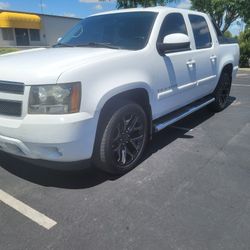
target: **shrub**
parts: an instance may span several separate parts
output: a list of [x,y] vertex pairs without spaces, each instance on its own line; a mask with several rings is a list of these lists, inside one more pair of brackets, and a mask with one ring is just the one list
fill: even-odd
[[239,40],[240,50],[241,55],[240,58],[240,67],[249,67],[250,53],[250,27],[240,34],[238,40]]
[[4,54],[12,52],[18,51],[18,49],[14,48],[0,48],[0,54]]

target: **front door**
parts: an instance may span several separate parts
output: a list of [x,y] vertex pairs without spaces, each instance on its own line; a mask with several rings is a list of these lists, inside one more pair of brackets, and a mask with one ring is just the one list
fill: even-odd
[[[158,75],[157,94],[158,104],[157,111],[158,115],[163,115],[181,107],[186,105],[196,99],[196,94],[197,83],[196,78],[196,67],[195,62],[193,59],[193,50],[188,49],[185,51],[170,53],[168,53],[163,56],[158,55],[158,61],[157,65],[159,74]],[[183,34],[188,35],[188,33],[183,15],[180,13],[169,13],[165,18],[162,24],[158,39],[158,43],[162,43],[165,36],[170,34],[179,33]]]
[[15,33],[17,46],[28,46],[30,45],[29,40],[29,34],[27,29],[15,29]]

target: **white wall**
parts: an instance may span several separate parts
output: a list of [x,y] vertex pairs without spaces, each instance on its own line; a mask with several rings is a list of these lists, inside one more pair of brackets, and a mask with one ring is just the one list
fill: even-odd
[[[42,16],[42,23],[41,36],[41,40],[43,37],[43,42],[50,46],[56,43],[57,43],[58,38],[63,36],[67,31],[80,21],[79,19],[67,18],[60,17],[46,16]],[[44,36],[45,34],[45,38]]]

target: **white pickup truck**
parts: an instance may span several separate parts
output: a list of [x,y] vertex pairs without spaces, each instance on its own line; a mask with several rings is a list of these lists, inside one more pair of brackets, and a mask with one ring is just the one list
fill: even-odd
[[0,56],[0,150],[22,157],[59,162],[69,162],[92,159],[96,166],[110,173],[117,174],[125,173],[135,167],[142,155],[148,140],[154,132],[158,132],[173,123],[207,105],[217,112],[226,108],[232,80],[237,74],[239,58],[239,44],[226,40],[207,14],[192,11],[161,7],[112,11],[91,16],[81,21],[51,48],[42,48],[18,52]]

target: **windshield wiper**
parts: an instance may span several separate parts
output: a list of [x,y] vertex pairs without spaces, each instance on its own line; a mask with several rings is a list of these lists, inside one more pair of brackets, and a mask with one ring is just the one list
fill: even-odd
[[63,43],[60,43],[60,42],[52,46],[55,47],[74,47],[74,46],[69,44]]
[[104,43],[92,42],[88,42],[90,43],[75,45],[77,47],[89,47],[100,48],[104,48],[117,49],[121,49],[121,47],[112,45],[108,43]]

